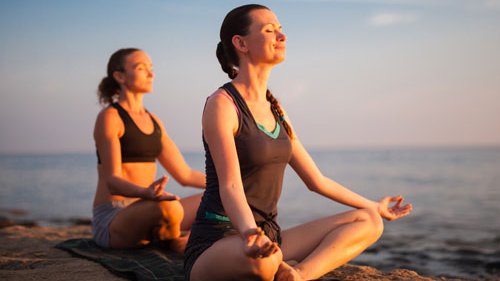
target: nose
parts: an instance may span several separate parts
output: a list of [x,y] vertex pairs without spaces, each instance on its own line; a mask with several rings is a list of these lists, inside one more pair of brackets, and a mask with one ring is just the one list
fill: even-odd
[[278,31],[277,36],[278,41],[285,42],[287,38],[286,36],[282,31]]

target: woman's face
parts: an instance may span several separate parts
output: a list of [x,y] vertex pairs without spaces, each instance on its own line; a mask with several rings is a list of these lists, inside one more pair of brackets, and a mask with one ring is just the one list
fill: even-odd
[[276,16],[272,11],[265,9],[252,10],[249,15],[251,20],[251,24],[249,28],[249,34],[243,37],[248,50],[247,54],[250,60],[255,63],[266,63],[274,65],[280,63],[285,59],[286,49],[286,37],[282,30],[282,27]]
[[124,79],[120,79],[119,83],[128,90],[135,93],[148,93],[153,91],[153,84],[154,74],[150,57],[146,53],[142,51],[136,51],[127,56],[125,60],[124,69],[121,76]]

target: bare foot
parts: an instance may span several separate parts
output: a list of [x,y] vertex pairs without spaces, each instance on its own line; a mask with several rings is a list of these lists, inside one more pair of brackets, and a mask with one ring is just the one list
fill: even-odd
[[155,240],[154,241],[155,245],[162,249],[169,250],[171,250],[177,253],[182,254],[184,253],[188,240],[190,232],[191,231],[181,231],[181,235],[179,237],[170,239],[162,239],[161,241],[157,236]]
[[161,241],[162,240],[169,240],[179,238],[181,234],[180,227],[180,225],[175,225],[178,227],[173,227],[172,225],[168,224],[162,224],[160,225],[155,227],[152,234],[154,238]]
[[174,251],[178,253],[183,254],[185,250],[188,240],[189,236],[189,232],[185,232],[187,233],[182,233],[180,237],[173,239],[170,241],[169,248]]
[[281,263],[275,276],[275,281],[302,281],[304,280],[296,270],[285,262],[281,262]]

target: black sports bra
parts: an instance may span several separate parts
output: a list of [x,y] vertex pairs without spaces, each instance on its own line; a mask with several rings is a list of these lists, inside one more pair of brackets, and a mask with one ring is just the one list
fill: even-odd
[[[113,103],[110,105],[117,109],[120,117],[124,123],[125,129],[123,136],[120,139],[122,163],[139,162],[155,162],[162,149],[161,138],[161,130],[155,119],[151,117],[150,113],[148,112],[154,124],[154,131],[150,134],[146,134],[141,131],[130,116],[126,110],[117,103]],[[101,163],[99,153],[96,149],[98,163]]]

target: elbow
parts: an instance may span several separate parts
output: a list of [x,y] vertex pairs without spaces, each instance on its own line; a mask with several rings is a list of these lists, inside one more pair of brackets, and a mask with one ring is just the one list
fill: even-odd
[[320,178],[314,179],[309,179],[306,183],[307,189],[313,192],[318,193],[320,192],[324,182],[324,178],[322,175]]
[[319,189],[320,190],[318,186],[316,185],[307,185],[308,190],[312,192],[319,193]]
[[[200,183],[198,175],[196,171],[192,170],[189,171],[178,175],[176,176],[178,177],[174,177],[179,184],[183,187],[196,187],[200,186]],[[205,179],[203,176],[203,188],[205,185]]]
[[117,190],[117,189],[110,185],[108,185],[108,189],[110,194],[113,195],[119,195],[118,191]]
[[187,175],[180,175],[176,178],[175,178],[178,183],[183,187],[191,186],[190,185],[190,177]]
[[187,180],[184,179],[177,182],[182,186],[180,187],[186,187],[190,186]]
[[113,177],[109,177],[106,181],[106,185],[108,188],[110,194],[113,195],[119,195],[118,188],[116,186],[115,182],[115,178]]
[[116,188],[111,187],[113,186],[108,185],[109,194],[114,195],[119,195],[117,190],[116,189]]

